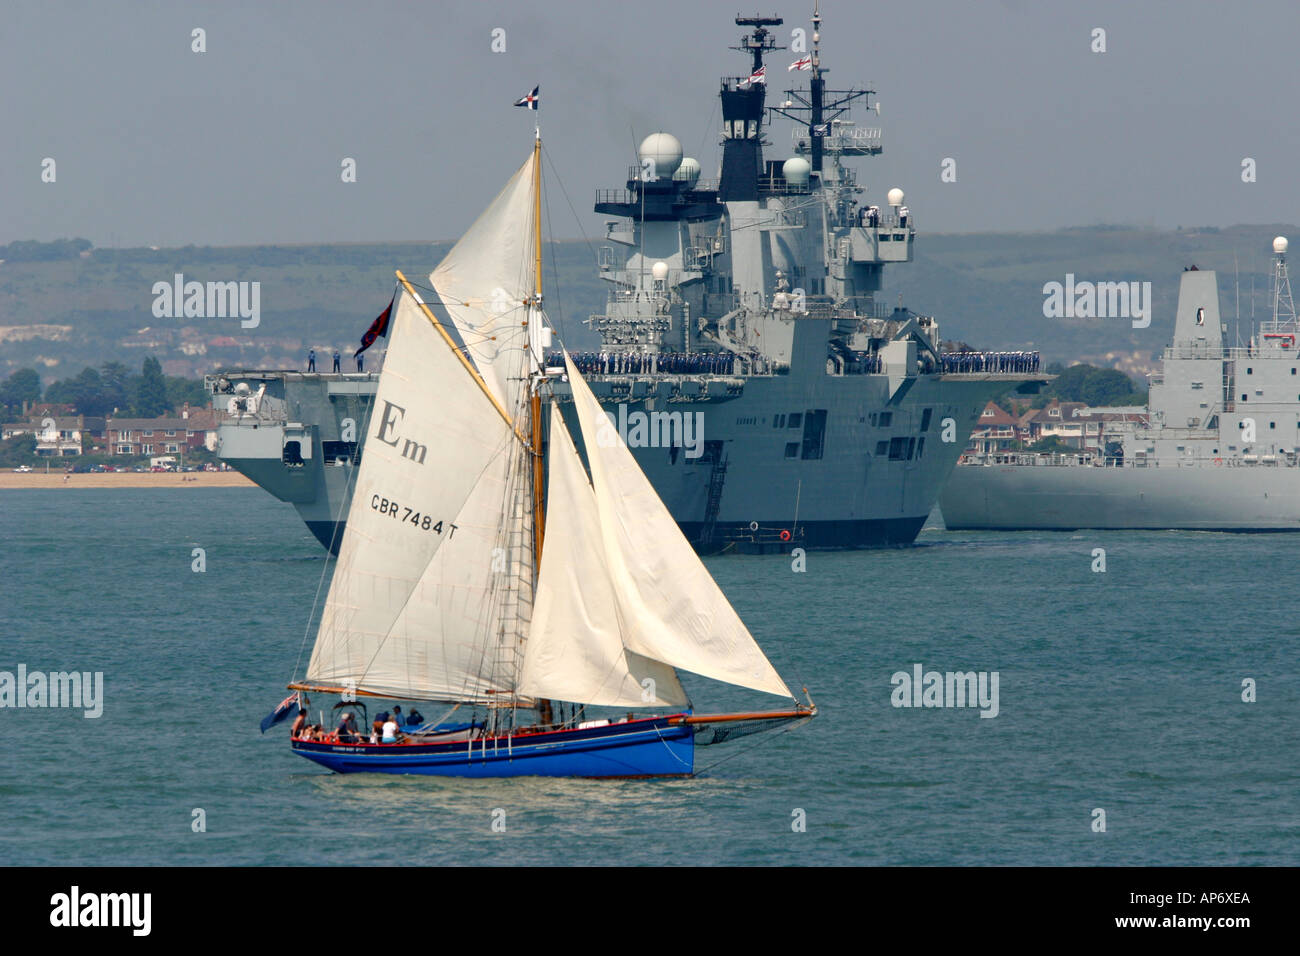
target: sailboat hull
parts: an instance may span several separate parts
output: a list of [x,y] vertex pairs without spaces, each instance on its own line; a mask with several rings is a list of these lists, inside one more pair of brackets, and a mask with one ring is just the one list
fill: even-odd
[[366,772],[470,777],[545,776],[620,777],[685,776],[693,772],[694,730],[677,716],[542,733],[437,743],[371,744],[342,744],[325,741],[292,740],[293,751],[338,773]]

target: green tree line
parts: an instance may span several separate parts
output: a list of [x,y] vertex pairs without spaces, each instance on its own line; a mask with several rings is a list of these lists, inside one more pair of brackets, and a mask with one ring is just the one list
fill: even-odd
[[133,373],[121,362],[105,362],[97,368],[89,366],[75,376],[52,382],[43,390],[38,372],[30,368],[17,370],[0,384],[0,406],[4,407],[6,420],[11,420],[21,413],[24,402],[32,403],[41,401],[73,405],[77,413],[94,417],[108,416],[150,418],[160,416],[187,403],[196,407],[206,407],[208,397],[201,380],[164,375],[158,358],[150,356],[145,359],[140,374]]
[[[1093,407],[1106,406],[1145,406],[1148,400],[1147,389],[1138,386],[1129,376],[1118,370],[1098,367],[1083,363],[1065,367],[1060,363],[1052,363],[1044,370],[1057,378],[1041,390],[1031,403],[1032,408],[1043,408],[1053,400],[1065,402],[1081,402]],[[1009,389],[996,400],[997,404],[1010,413],[1016,413],[1011,399],[1016,396],[1014,389]]]

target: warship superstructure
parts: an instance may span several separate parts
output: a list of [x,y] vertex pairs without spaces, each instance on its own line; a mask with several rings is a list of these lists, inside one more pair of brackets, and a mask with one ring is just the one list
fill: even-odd
[[[1011,386],[1033,392],[1043,380],[1034,353],[999,354],[975,372],[944,354],[935,318],[879,301],[885,265],[912,262],[915,226],[901,189],[889,189],[878,203],[847,162],[882,152],[881,130],[855,125],[851,109],[871,106],[872,89],[829,90],[821,57],[821,17],[814,14],[811,49],[789,66],[809,83],[768,106],[766,57],[781,49],[771,29],[783,23],[778,17],[737,17],[748,74],[721,80],[722,146],[718,179],[702,180],[700,164],[666,131],[644,137],[623,188],[597,191],[595,210],[608,216],[599,270],[609,285],[607,307],[588,321],[601,338],[601,349],[576,356],[589,384],[684,532],[701,550],[858,547],[911,543],[925,522],[987,399]],[[207,381],[221,399],[253,408],[222,425],[221,457],[285,501],[292,501],[323,544],[336,546],[375,385],[367,376],[230,370]],[[548,361],[555,377],[553,395],[567,421],[574,413],[559,354]],[[788,141],[773,134],[780,159],[765,159],[769,123],[792,120]]]
[[1191,268],[1182,274],[1173,340],[1163,353],[1161,370],[1151,376],[1146,419],[1107,423],[1094,452],[1060,455],[1001,452],[963,458],[942,494],[941,511],[949,530],[1183,529],[1229,531],[1300,531],[1300,334],[1286,264],[1287,239],[1275,238],[1271,318],[1259,323],[1244,346],[1226,347],[1215,272]]

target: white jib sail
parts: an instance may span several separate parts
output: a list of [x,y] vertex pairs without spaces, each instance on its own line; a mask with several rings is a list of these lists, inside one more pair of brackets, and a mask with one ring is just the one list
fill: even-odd
[[597,502],[605,554],[624,628],[622,641],[630,650],[652,659],[714,679],[789,698],[793,696],[714,581],[649,482],[566,352],[566,363]]
[[528,537],[510,526],[511,483],[519,480],[518,459],[526,453],[506,423],[408,293],[401,294],[373,408],[344,535],[307,675],[313,685],[350,687],[383,695],[424,699],[483,700],[514,679],[497,667],[502,607],[517,604],[508,571],[521,559],[531,562],[531,550],[518,544]]
[[595,495],[556,405],[552,405],[551,416],[546,532],[535,601],[519,686],[521,694],[601,705],[620,706],[684,706],[688,699],[671,667],[628,650],[623,641],[624,622],[605,559]]
[[516,409],[521,385],[517,352],[526,347],[527,337],[524,322],[529,312],[523,303],[534,293],[534,230],[530,227],[534,213],[534,159],[532,155],[429,276],[473,361],[499,402],[507,409]]

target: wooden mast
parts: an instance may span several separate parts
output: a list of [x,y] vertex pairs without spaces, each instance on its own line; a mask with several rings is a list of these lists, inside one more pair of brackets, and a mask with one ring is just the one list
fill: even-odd
[[[542,412],[540,391],[544,372],[544,357],[533,352],[534,370],[530,400],[531,408],[531,441],[533,466],[534,584],[539,570],[543,546],[545,518],[543,501],[545,476],[542,446]],[[541,323],[543,298],[540,127],[535,132],[534,156],[534,228],[535,262],[533,306],[528,320]],[[536,702],[540,724],[550,724],[554,718],[550,699],[538,698]],[[529,340],[538,352],[542,347],[542,327],[529,329]]]
[[[543,503],[544,481],[544,470],[542,452],[542,423],[540,390],[545,357],[534,356],[538,366],[534,378],[531,399],[531,413],[533,468],[534,524],[534,569],[539,567],[543,544],[545,519]],[[540,133],[539,128],[535,137],[534,156],[534,201],[535,283],[532,320],[541,323],[542,291],[542,241]],[[542,328],[530,329],[530,338],[540,350],[542,339]]]

